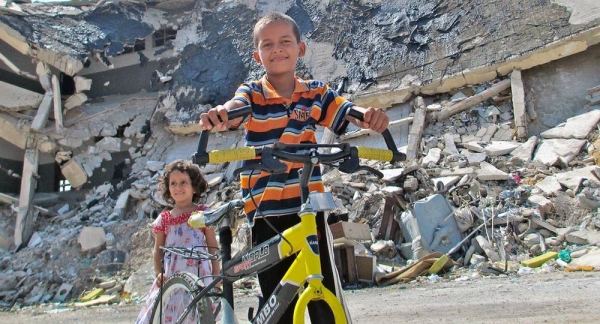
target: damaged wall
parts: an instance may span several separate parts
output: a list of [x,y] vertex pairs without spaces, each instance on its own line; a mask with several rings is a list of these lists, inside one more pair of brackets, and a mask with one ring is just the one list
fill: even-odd
[[600,84],[600,45],[596,45],[581,53],[570,56],[566,59],[558,60],[542,66],[523,71],[524,84],[529,88],[526,92],[526,98],[529,105],[533,105],[537,113],[537,119],[530,124],[529,131],[531,135],[538,135],[542,132],[562,122],[569,117],[585,112],[587,90]]
[[[559,4],[528,0],[515,7],[509,2],[495,2],[484,6],[478,1],[443,1],[397,0],[352,2],[282,1],[267,4],[214,1],[188,2],[181,7],[169,2],[159,2],[152,4],[110,3],[97,6],[63,7],[21,5],[25,15],[0,14],[2,53],[27,76],[17,75],[4,62],[0,62],[1,74],[15,84],[41,93],[36,74],[36,60],[46,61],[50,74],[59,77],[62,98],[66,106],[63,115],[67,129],[72,128],[78,114],[98,117],[97,123],[111,122],[109,114],[100,113],[95,104],[108,95],[161,91],[160,100],[173,133],[188,134],[196,132],[199,113],[230,98],[235,88],[244,80],[260,77],[263,69],[252,60],[251,27],[259,15],[272,10],[284,11],[295,18],[310,49],[299,64],[299,74],[304,77],[319,77],[360,104],[377,106],[398,105],[419,92],[430,93],[458,88],[468,83],[479,83],[510,72],[504,63],[519,58],[534,66],[555,58],[544,53],[535,58],[526,56],[546,46],[551,47],[572,38],[586,36],[564,46],[555,56],[583,50],[600,38],[595,30],[599,17],[593,13],[573,18],[571,12],[581,13],[581,5],[563,1]],[[587,62],[586,74],[569,83],[570,89],[556,89],[554,95],[574,99],[553,100],[553,95],[544,93],[549,89],[535,79],[535,74],[553,70],[552,66],[525,73],[525,83],[532,83],[532,92],[528,93],[531,104],[537,107],[548,106],[548,113],[540,112],[540,118],[531,125],[531,134],[537,134],[581,107],[581,96],[562,96],[563,92],[576,92],[594,86],[598,69],[584,57]],[[104,156],[94,163],[81,158],[81,152],[74,152],[93,181],[112,181],[113,168],[127,158],[112,161]],[[53,134],[50,139],[58,145],[51,152],[81,150],[80,145],[95,147],[90,133],[82,137],[80,131],[69,131],[65,134]],[[92,85],[82,90],[74,89],[74,81],[67,74],[84,77]],[[165,38],[163,43],[155,43],[155,36],[166,28],[176,33],[176,37]],[[408,87],[408,96],[396,96],[393,91]],[[144,50],[123,54],[129,49],[142,44]],[[80,95],[69,104],[70,95],[75,91]],[[19,112],[33,118],[36,110]],[[472,75],[464,71],[482,70]],[[21,122],[27,125],[32,121],[28,118]],[[47,127],[41,132],[49,132],[53,128]],[[123,146],[121,154],[131,147]]]
[[[252,62],[251,28],[257,17],[271,10],[285,11],[298,21],[305,40],[314,45],[327,44],[332,51],[317,60],[302,64],[300,74],[317,75],[333,84],[342,91],[355,97],[385,93],[417,83],[428,93],[443,92],[466,84],[492,80],[513,70],[498,69],[495,64],[508,61],[577,35],[595,26],[597,21],[577,19],[576,24],[569,22],[571,8],[545,1],[529,0],[519,2],[518,6],[507,0],[484,4],[478,0],[458,1],[389,0],[372,2],[366,1],[348,3],[344,1],[282,1],[267,4],[259,2],[254,4],[216,1],[197,1],[193,9],[175,14],[132,4],[111,4],[83,12],[79,15],[34,17],[30,15],[20,17],[0,16],[0,21],[19,33],[35,47],[67,54],[82,61],[112,60],[126,46],[134,46],[136,39],[146,37],[161,26],[177,26],[178,37],[170,44],[181,59],[179,66],[168,72],[173,78],[178,109],[196,109],[203,103],[217,104],[229,99],[232,90],[242,81],[261,74],[261,68]],[[589,36],[577,50],[581,50],[600,41],[598,36]],[[477,70],[478,75],[466,78],[462,73],[468,70]],[[341,77],[336,65],[341,65],[347,73]],[[534,59],[527,63],[531,67],[539,63]],[[57,30],[47,28],[54,25],[61,25]],[[161,8],[168,8],[170,3],[163,3]]]

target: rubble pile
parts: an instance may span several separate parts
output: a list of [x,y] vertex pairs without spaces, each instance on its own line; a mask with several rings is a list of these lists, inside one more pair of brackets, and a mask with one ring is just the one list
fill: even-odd
[[[366,254],[374,255],[379,262],[406,265],[422,258],[435,251],[449,253],[457,266],[484,268],[492,267],[500,272],[517,271],[542,264],[528,261],[537,257],[546,260],[558,257],[558,252],[578,257],[590,251],[590,258],[581,262],[586,265],[600,266],[600,252],[593,247],[600,242],[600,217],[597,210],[600,205],[600,168],[597,160],[600,112],[590,105],[583,114],[567,119],[564,123],[526,140],[519,140],[510,91],[502,92],[443,121],[435,118],[445,108],[471,98],[460,91],[446,100],[433,102],[427,106],[428,122],[422,133],[421,146],[423,157],[398,168],[387,163],[375,166],[384,172],[384,181],[377,181],[373,177],[358,174],[342,175],[333,172],[326,174],[326,181],[340,202],[341,213],[347,213],[350,221],[368,224],[372,230],[373,242],[362,242],[371,248]],[[474,97],[485,89],[464,89],[474,91]],[[374,280],[382,274],[374,273]]]
[[[509,272],[523,271],[539,264],[527,263],[531,258],[568,251],[573,265],[586,254],[594,256],[581,265],[598,265],[599,258],[594,246],[600,239],[600,176],[600,140],[597,126],[600,121],[600,112],[592,106],[583,114],[567,119],[565,123],[525,140],[519,140],[510,91],[504,90],[441,121],[438,116],[442,110],[469,99],[486,89],[464,89],[445,99],[429,98],[416,159],[398,165],[369,161],[363,161],[383,173],[382,180],[363,171],[353,174],[342,174],[334,168],[324,167],[324,180],[327,190],[333,191],[338,207],[329,219],[332,224],[339,220],[355,225],[362,235],[354,236],[343,232],[336,237],[336,253],[351,245],[360,273],[366,263],[370,268],[358,278],[369,284],[389,284],[378,279],[393,272],[394,267],[411,265],[435,252],[449,254],[456,274],[461,267]],[[11,206],[2,205],[0,245],[0,302],[6,307],[78,300],[84,305],[142,296],[146,292],[132,290],[133,274],[150,261],[153,242],[150,223],[165,205],[157,193],[157,180],[166,162],[146,160],[145,168],[141,168],[139,161],[128,179],[116,186],[109,183],[94,187],[81,202],[51,206],[37,220],[35,232],[25,248],[11,252],[10,235],[14,230]],[[208,165],[203,170],[210,185],[205,202],[214,207],[239,195],[239,181],[229,179],[233,165]],[[151,283],[151,272],[142,274],[142,280]],[[341,274],[348,274],[347,264],[339,264]],[[425,99],[417,97],[414,103],[422,106]],[[345,276],[346,285],[359,283]],[[93,299],[103,293],[104,299]]]

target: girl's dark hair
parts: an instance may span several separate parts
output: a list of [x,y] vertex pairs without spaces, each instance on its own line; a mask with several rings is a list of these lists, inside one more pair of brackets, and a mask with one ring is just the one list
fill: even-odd
[[162,190],[162,196],[165,201],[170,204],[174,204],[174,201],[169,190],[169,178],[171,173],[175,170],[188,174],[191,180],[191,185],[195,192],[191,200],[195,203],[199,203],[201,195],[207,190],[208,186],[207,182],[204,178],[198,166],[187,160],[175,160],[167,165],[163,176],[158,179],[160,189]]

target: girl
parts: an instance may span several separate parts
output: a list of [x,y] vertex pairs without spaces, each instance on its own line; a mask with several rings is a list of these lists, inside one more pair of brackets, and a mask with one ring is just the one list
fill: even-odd
[[[199,269],[200,277],[209,276],[204,279],[204,284],[209,284],[214,279],[210,275],[217,276],[220,271],[220,264],[218,260],[211,260],[211,263],[192,260],[186,260],[179,256],[168,253],[164,254],[164,273],[162,273],[163,250],[159,247],[164,246],[191,247],[196,246],[209,246],[208,251],[212,254],[216,253],[217,245],[216,235],[213,229],[207,227],[200,229],[194,229],[187,224],[188,219],[193,211],[206,210],[205,206],[197,205],[201,194],[207,190],[207,184],[198,167],[189,161],[177,160],[166,166],[164,175],[159,180],[159,187],[166,202],[174,207],[170,210],[164,210],[153,223],[153,231],[155,235],[155,243],[153,251],[154,270],[156,277],[148,296],[146,303],[139,314],[136,323],[149,323],[154,302],[159,296],[159,289],[168,277],[178,272],[186,272],[197,274]],[[164,314],[169,318],[168,314]]]

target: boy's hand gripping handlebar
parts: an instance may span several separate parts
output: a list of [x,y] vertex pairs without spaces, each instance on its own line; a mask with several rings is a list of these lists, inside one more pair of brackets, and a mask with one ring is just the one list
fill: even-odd
[[[197,152],[191,156],[194,163],[202,166],[208,163],[220,163],[254,159],[261,155],[260,167],[254,166],[253,169],[259,169],[273,173],[286,171],[286,166],[278,160],[303,163],[316,156],[304,153],[292,153],[298,150],[304,151],[312,149],[325,148],[336,148],[340,150],[332,153],[318,153],[318,162],[324,163],[340,161],[339,170],[346,173],[351,173],[361,169],[366,169],[373,172],[381,177],[381,173],[370,168],[359,165],[359,158],[389,162],[397,162],[406,160],[406,155],[398,151],[390,132],[387,128],[382,134],[387,145],[387,149],[353,146],[346,143],[336,144],[286,144],[277,142],[272,146],[235,148],[233,149],[206,151],[209,136],[209,132],[204,131],[200,133]],[[229,119],[243,117],[251,113],[251,106],[245,106],[228,112]],[[347,114],[362,121],[364,114],[351,108]]]

